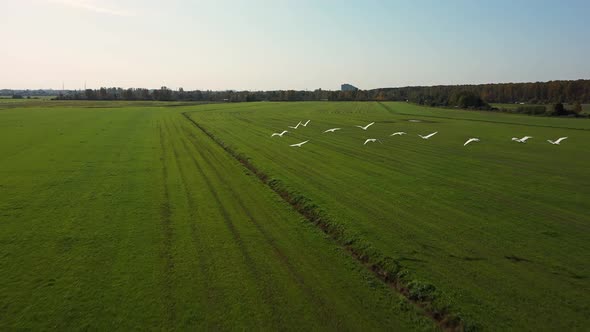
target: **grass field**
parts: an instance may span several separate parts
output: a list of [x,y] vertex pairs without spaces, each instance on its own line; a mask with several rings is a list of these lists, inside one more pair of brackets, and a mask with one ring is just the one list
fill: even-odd
[[[441,297],[467,320],[486,330],[562,330],[583,329],[590,324],[590,289],[589,284],[590,232],[590,174],[587,169],[590,158],[590,120],[547,118],[485,112],[434,109],[403,103],[267,103],[232,106],[224,110],[214,106],[206,106],[190,114],[191,118],[237,153],[246,156],[258,169],[283,183],[289,190],[302,194],[323,209],[355,238],[398,263],[411,279],[435,286]],[[293,130],[282,138],[271,138],[270,134],[311,118],[310,125]],[[511,138],[527,135],[535,137],[525,145],[512,142]],[[549,145],[545,140],[569,136],[562,146]],[[365,138],[379,138],[384,143],[362,146]],[[373,122],[377,123],[366,132],[352,126]],[[481,142],[464,147],[463,142],[470,137],[479,137]],[[440,133],[426,142],[415,134]],[[311,141],[299,149],[287,146],[307,139]],[[334,127],[344,128],[333,134],[322,134],[323,130]],[[407,131],[407,136],[389,137],[394,131]]]
[[[484,112],[434,109],[403,103],[289,103],[199,104],[132,102],[0,102],[0,329],[225,329],[431,330],[437,327],[429,315],[409,301],[417,291],[436,305],[446,306],[469,326],[489,330],[583,330],[590,325],[590,224],[589,121],[585,119],[562,119]],[[307,220],[274,191],[276,183],[334,222],[347,238],[345,245]],[[404,297],[369,270],[353,252],[361,246],[367,254],[389,258],[405,285],[415,286]],[[269,135],[309,118],[312,122],[279,138]],[[511,142],[510,137],[535,136],[526,144]],[[559,147],[548,144],[545,140],[569,136]],[[365,138],[380,138],[383,144],[362,145]],[[481,142],[462,147],[467,137],[479,137]],[[415,134],[440,133],[426,142]],[[375,121],[366,132],[352,126]],[[287,146],[307,139],[311,141],[300,149]],[[321,133],[332,126],[344,128],[333,134]],[[407,136],[388,137],[394,131],[407,131]],[[254,166],[261,172],[255,174],[241,163]]]
[[113,103],[88,103],[85,109],[76,104],[49,103],[44,107],[30,106],[0,110],[0,329],[66,330],[197,329],[386,329],[434,329],[434,323],[363,267],[313,225],[308,223],[181,115],[176,107],[128,106],[109,108]]

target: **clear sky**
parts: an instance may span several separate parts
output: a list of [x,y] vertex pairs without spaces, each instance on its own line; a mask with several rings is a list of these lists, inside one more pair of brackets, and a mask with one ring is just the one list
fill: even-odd
[[590,1],[498,0],[318,1],[304,0],[293,1],[269,0],[232,1],[146,0],[0,0],[0,88],[60,88],[63,81],[67,89],[81,89],[86,81],[89,88],[108,86],[156,88],[164,85],[170,88],[225,90],[324,89],[338,89],[340,84],[347,82],[364,89],[414,85],[537,81],[590,78]]

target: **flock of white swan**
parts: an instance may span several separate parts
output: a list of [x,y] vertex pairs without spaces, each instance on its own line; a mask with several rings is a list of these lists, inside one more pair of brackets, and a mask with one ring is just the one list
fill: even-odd
[[[532,138],[532,136],[525,136],[521,138],[513,137],[512,141],[520,143],[526,143],[526,141]],[[564,140],[569,137],[561,137],[555,140],[548,140],[546,141],[554,145],[558,145]],[[300,121],[296,126],[287,126],[295,130],[301,126],[307,127],[311,120],[308,120],[304,123]],[[467,145],[474,142],[480,142],[479,138],[472,137],[467,139],[463,146]],[[379,139],[373,138],[369,138],[365,140],[363,145],[367,145],[369,143],[373,143],[377,142],[382,143]],[[428,140],[439,132],[434,132],[426,135],[422,135],[418,134],[420,138]],[[365,131],[369,129],[375,122],[372,122],[364,126],[358,125],[355,126]],[[271,138],[276,136],[281,137],[290,131],[284,130],[279,133],[272,133]],[[308,140],[302,142],[289,145],[292,147],[301,147],[310,141]],[[343,128],[332,128],[324,131],[323,133],[334,133]],[[395,132],[389,136],[397,136],[406,135],[406,132]]]

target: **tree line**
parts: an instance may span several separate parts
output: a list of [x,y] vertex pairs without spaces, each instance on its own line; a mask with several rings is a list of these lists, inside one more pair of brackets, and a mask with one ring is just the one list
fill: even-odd
[[[198,90],[186,91],[182,88],[175,90],[164,87],[157,89],[129,88],[106,88],[71,91],[59,95],[57,99],[72,100],[137,100],[182,101],[239,102],[267,101],[407,101],[428,106],[451,107],[474,109],[493,110],[489,103],[520,103],[546,105],[550,104],[554,105],[566,103],[577,105],[581,103],[590,103],[590,80],[571,80],[528,83],[503,83],[495,84],[461,85],[422,86],[350,91],[337,91],[317,89],[312,91],[292,90],[260,91],[204,91]],[[528,108],[520,107],[522,113],[535,114],[540,113],[540,108]],[[510,110],[520,112],[518,107]]]
[[451,106],[468,93],[479,96],[485,103],[513,103],[522,102],[530,104],[571,103],[577,102],[584,103],[590,103],[590,80],[577,80],[573,81],[557,81],[526,83],[503,83],[495,84],[461,85],[422,86],[350,91],[335,91],[318,89],[313,91],[291,90],[261,91],[203,91],[199,90],[187,91],[182,89],[174,90],[164,87],[157,89],[150,89],[132,88],[128,89],[116,88],[106,88],[71,91],[60,95],[58,99],[118,100],[152,100],[229,101],[241,102],[256,101],[298,101],[319,100],[342,101],[408,101],[435,106]]
[[303,101],[336,100],[355,100],[362,101],[371,99],[367,91],[361,91],[364,93],[351,92],[331,91],[319,89],[314,91],[292,90],[260,91],[241,91],[229,90],[223,91],[201,90],[196,90],[186,91],[182,88],[175,90],[164,87],[157,89],[131,88],[126,89],[118,88],[103,88],[97,89],[90,89],[75,91],[70,91],[67,93],[61,94],[55,99],[66,100],[143,100],[168,101],[191,101],[234,102],[271,101]]
[[434,106],[447,106],[454,96],[467,92],[477,95],[484,101],[488,103],[517,103],[540,104],[567,103],[590,103],[590,80],[571,80],[567,81],[557,81],[526,83],[506,83],[471,85],[456,85],[413,87],[409,87],[385,89],[376,89],[387,99],[392,98],[398,100],[403,99],[422,104],[428,104]]

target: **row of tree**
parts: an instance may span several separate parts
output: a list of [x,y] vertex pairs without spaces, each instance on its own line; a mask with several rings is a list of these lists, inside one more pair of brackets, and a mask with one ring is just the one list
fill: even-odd
[[[575,81],[558,81],[527,83],[514,83],[467,85],[459,85],[389,88],[369,90],[347,91],[331,91],[318,89],[313,91],[285,90],[269,91],[185,91],[181,88],[177,90],[172,90],[165,87],[158,89],[141,89],[101,88],[97,90],[90,89],[78,91],[69,91],[60,95],[58,99],[118,100],[158,100],[169,101],[173,100],[246,102],[251,101],[299,101],[320,100],[343,101],[364,101],[368,100],[387,101],[407,101],[434,106],[487,107],[484,103],[515,103],[520,102],[536,104],[571,103],[577,102],[590,103],[590,80],[577,80]],[[471,100],[477,96],[481,100]]]
[[[0,89],[0,96],[8,97],[15,96],[32,97],[39,96],[57,96],[60,92],[63,93],[64,91],[58,90],[46,89],[35,89],[37,90],[25,89],[16,90],[14,89]],[[67,90],[65,92],[69,93],[74,91]]]
[[520,102],[534,104],[573,103],[577,101],[583,103],[590,103],[590,80],[576,80],[574,81],[557,81],[526,83],[511,83],[468,85],[438,86],[420,87],[411,87],[384,89],[377,89],[384,95],[386,99],[394,99],[398,100],[403,99],[422,104],[427,104],[435,106],[450,106],[451,97],[465,92],[470,92],[477,95],[483,100],[488,103],[515,103]]
[[91,89],[76,91],[72,91],[59,95],[56,99],[69,100],[146,100],[169,101],[188,101],[239,102],[264,101],[306,101],[329,100],[356,100],[361,101],[374,100],[374,97],[367,91],[331,91],[319,89],[314,91],[290,90],[262,91],[238,91],[230,90],[224,91],[198,90],[186,91],[182,88],[176,90],[172,90],[166,87],[162,87],[158,89],[131,88],[127,89],[117,88],[103,88],[95,90]]
[[549,105],[535,105],[531,104],[525,105],[519,105],[516,107],[509,107],[501,106],[493,109],[503,112],[514,113],[518,113],[532,115],[560,116],[577,116],[575,117],[584,116],[588,116],[582,114],[582,106],[579,102],[575,102],[577,103],[572,104],[567,107],[562,103],[557,103]]
[[[315,101],[319,100],[340,101],[408,101],[424,105],[489,110],[493,109],[488,103],[522,103],[543,105],[547,104],[576,103],[590,103],[590,80],[578,80],[574,81],[558,81],[527,83],[508,83],[496,84],[462,85],[386,88],[370,90],[344,91],[332,91],[319,89],[312,91],[290,90],[264,91],[204,91],[198,90],[186,91],[181,88],[177,90],[172,90],[166,87],[154,89],[131,88],[127,89],[117,88],[106,88],[71,91],[59,95],[57,99],[94,100],[138,100],[183,101],[242,102],[261,101]],[[540,108],[530,109],[523,109],[521,113],[536,114],[540,112]]]

